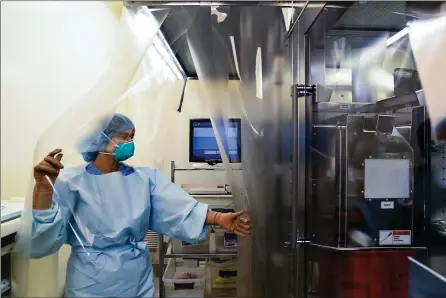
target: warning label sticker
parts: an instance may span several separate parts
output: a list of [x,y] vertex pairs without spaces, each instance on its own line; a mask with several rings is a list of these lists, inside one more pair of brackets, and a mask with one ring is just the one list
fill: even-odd
[[380,230],[379,233],[379,245],[411,245],[411,231],[409,230]]

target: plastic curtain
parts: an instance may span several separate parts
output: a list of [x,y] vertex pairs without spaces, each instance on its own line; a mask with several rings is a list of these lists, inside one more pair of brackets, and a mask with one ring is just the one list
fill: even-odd
[[414,69],[415,65],[410,51],[406,51],[406,44],[400,42],[396,42],[390,46],[387,45],[390,34],[384,33],[379,36],[368,37],[348,36],[326,36],[324,42],[325,53],[323,53],[324,61],[323,60],[325,76],[321,78],[318,72],[313,73],[313,77],[315,81],[328,87],[334,91],[328,101],[335,102],[366,102],[373,103],[380,100],[394,96],[394,72],[396,68],[405,69]]
[[[404,27],[411,18],[406,12],[408,6],[404,3],[393,2],[383,5],[370,1],[354,3],[345,14],[338,21],[336,25],[340,28],[327,33],[317,46],[312,50],[311,82],[323,85],[333,91],[330,97],[324,100],[332,102],[355,102],[372,103],[394,95],[394,85],[399,82],[394,82],[394,72],[398,69],[415,69],[415,64],[411,51],[407,47]],[[353,26],[364,31],[354,35],[348,27]],[[389,30],[369,32],[371,28],[376,27]],[[402,32],[393,33],[395,27],[403,29]]]
[[[288,234],[274,223],[275,231],[268,230],[269,220],[279,221],[276,214],[284,214],[288,203],[284,202],[279,190],[282,184],[286,185],[282,168],[290,161],[289,139],[284,133],[289,131],[289,121],[282,116],[287,113],[289,82],[286,77],[285,22],[280,8],[233,7],[177,7],[167,10],[123,9],[120,23],[116,25],[116,34],[109,53],[109,66],[90,91],[73,105],[42,134],[34,153],[34,164],[39,163],[52,149],[61,148],[63,156],[61,161],[65,167],[62,173],[83,167],[82,154],[94,153],[109,141],[115,144],[123,131],[109,131],[115,124],[111,121],[115,111],[130,116],[135,128],[136,153],[129,163],[157,168],[167,174],[171,160],[179,156],[178,147],[187,150],[183,143],[189,141],[184,138],[169,138],[166,129],[178,130],[177,135],[186,135],[185,123],[193,116],[206,116],[211,118],[237,209],[248,209],[255,225],[253,244],[250,238],[240,239],[240,291],[242,296],[259,295],[265,289],[256,289],[254,294],[249,286],[251,277],[259,284],[267,282],[269,274],[277,274],[287,266],[286,253],[281,245]],[[151,42],[165,19],[176,22],[184,30],[174,37],[171,47],[175,55],[180,40],[188,44],[199,82],[189,81],[185,91],[184,115],[176,111],[183,88],[183,82],[161,74],[165,68]],[[104,212],[104,214],[77,214],[78,205],[66,199],[54,180],[49,179],[56,195],[53,200],[74,214],[67,228],[73,236],[68,241],[80,253],[91,254],[89,247],[103,240],[93,219],[102,217],[111,207],[104,201],[96,199],[100,194],[100,182],[92,182],[94,191],[83,198],[97,203],[88,212]],[[36,279],[35,273],[29,276],[29,259],[37,249],[43,250],[36,241],[31,241],[33,212],[32,197],[34,183],[30,183],[23,222],[16,253],[23,266],[15,275],[15,295],[27,296],[28,277]],[[229,162],[232,134],[230,127],[230,118],[242,118],[242,170]],[[100,266],[102,257],[89,254],[85,266]],[[273,263],[275,270],[268,273],[264,269]],[[250,257],[261,262],[252,268]],[[274,285],[275,290],[282,289],[282,285]],[[69,187],[80,187],[79,181]],[[263,255],[272,255],[265,261]]]
[[[159,70],[155,68],[149,69],[140,67],[155,36],[168,13],[168,10],[151,10],[146,7],[123,9],[119,21],[114,24],[114,40],[109,44],[108,51],[109,63],[100,78],[89,91],[56,120],[42,135],[34,152],[34,164],[39,163],[48,153],[57,148],[62,149],[63,156],[61,161],[66,169],[72,168],[82,163],[81,153],[87,153],[98,150],[96,146],[104,137],[103,133],[109,125],[114,113],[122,102],[130,96],[136,97],[135,92],[142,93],[140,85],[152,76],[151,72]],[[37,295],[56,295],[54,287],[58,285],[57,272],[51,272],[46,277],[46,285],[41,286],[51,288],[43,290],[27,289],[30,283],[34,284],[31,288],[35,287],[35,281],[31,280],[37,278],[35,272],[30,277],[30,257],[41,257],[50,253],[55,253],[50,249],[44,248],[45,242],[33,240],[33,192],[34,182],[31,182],[22,217],[22,226],[19,235],[14,255],[16,264],[14,272],[13,289],[14,295],[21,297]],[[57,203],[60,208],[71,212],[74,220],[68,222],[66,229],[73,233],[75,242],[87,253],[85,247],[91,246],[95,240],[96,232],[91,229],[91,225],[82,216],[78,217],[74,210],[78,204],[66,198],[53,179],[49,179],[46,175],[43,179],[53,188],[53,204]],[[48,258],[39,265],[54,270],[54,260]],[[97,212],[102,212],[102,207],[98,206]],[[151,84],[146,84],[145,88],[149,88]],[[51,242],[49,237],[46,241]]]
[[[279,285],[272,276],[287,270],[287,252],[282,244],[288,238],[286,221],[277,214],[290,214],[286,200],[287,195],[280,192],[284,185],[286,188],[287,166],[290,161],[290,136],[285,134],[290,132],[290,124],[286,108],[290,104],[289,89],[291,81],[287,72],[285,30],[281,8],[242,7],[223,7],[201,8],[196,15],[196,22],[188,29],[187,38],[202,89],[203,101],[207,108],[211,117],[228,178],[231,184],[236,208],[247,208],[252,219],[254,228],[252,238],[239,239],[239,262],[238,295],[245,297],[259,297],[271,295],[286,295],[288,281],[284,278]],[[242,119],[242,173],[232,166],[228,157],[229,122],[234,116]],[[238,77],[237,83],[228,79],[232,76]]]
[[[442,89],[443,82],[440,78],[442,73],[446,67],[445,63],[445,59],[438,59],[446,49],[446,13],[443,11],[443,15],[433,19],[417,22],[411,25],[409,29],[409,36],[418,70],[420,74],[421,83],[423,85],[426,98],[426,104],[428,108],[433,132],[432,136],[435,142],[444,141],[444,136],[441,140],[440,124],[445,121],[446,115],[446,107],[444,99],[444,93]],[[429,40],[429,47],[424,43]]]
[[[288,101],[288,85],[284,84],[285,54],[285,26],[281,9],[242,7],[236,8],[177,7],[168,10],[122,9],[121,23],[116,25],[115,41],[111,47],[109,68],[103,70],[103,76],[85,96],[80,99],[47,130],[41,136],[34,154],[34,164],[38,164],[47,153],[56,148],[62,148],[63,157],[61,161],[65,167],[62,173],[83,165],[82,154],[94,153],[106,142],[116,143],[115,139],[122,131],[113,131],[108,135],[104,135],[114,123],[110,122],[115,111],[130,116],[136,129],[134,140],[136,147],[135,155],[129,162],[135,165],[145,165],[160,169],[167,175],[171,160],[179,156],[178,147],[187,150],[183,144],[187,139],[166,137],[166,129],[178,130],[179,134],[186,135],[185,123],[193,116],[206,116],[211,118],[226,171],[227,179],[231,185],[237,209],[248,209],[256,226],[255,235],[256,242],[251,244],[249,238],[240,239],[242,256],[239,261],[242,289],[248,297],[252,293],[248,286],[252,273],[259,284],[269,279],[261,268],[266,268],[267,263],[277,263],[277,269],[283,269],[286,263],[284,251],[277,246],[276,236],[283,241],[287,232],[279,229],[273,232],[273,242],[267,240],[268,217],[284,212],[282,198],[277,201],[270,199],[277,195],[280,177],[272,168],[280,168],[279,152],[275,145],[277,133],[289,126],[275,122],[284,111],[282,104]],[[184,115],[176,111],[184,82],[173,79],[171,75],[160,75],[165,68],[151,42],[163,21],[168,18],[184,28],[170,45],[175,55],[178,40],[187,43],[199,78],[198,82],[188,81],[185,92]],[[73,217],[67,229],[72,231],[71,245],[81,252],[90,253],[89,248],[99,241],[97,226],[83,215],[78,216],[75,210],[78,206],[65,198],[52,179],[55,195],[52,200],[71,211]],[[24,224],[19,239],[17,255],[23,264],[15,283],[15,293],[19,296],[26,296],[29,258],[38,247],[35,241],[31,241],[32,203],[32,190],[35,183],[31,183],[23,220]],[[231,135],[229,124],[231,118],[242,118],[242,144],[242,170],[229,162]],[[87,196],[98,205],[93,208],[97,212],[108,210],[107,203],[95,199],[99,194],[100,182],[94,182],[95,191]],[[261,255],[272,253],[272,259],[266,260],[251,271],[250,256],[254,252],[254,259],[262,260]],[[87,266],[100,264],[100,260],[93,256],[87,259]],[[263,31],[267,33],[262,37],[255,36],[255,42],[251,44],[249,39]],[[262,207],[266,203],[271,205],[270,209]]]

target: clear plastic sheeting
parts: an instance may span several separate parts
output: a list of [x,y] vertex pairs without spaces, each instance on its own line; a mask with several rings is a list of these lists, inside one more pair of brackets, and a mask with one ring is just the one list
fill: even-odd
[[[58,125],[52,125],[40,140],[35,154],[37,159],[47,152],[47,148],[56,148],[58,144],[65,144],[64,149],[66,160],[71,155],[80,157],[78,152],[90,152],[89,147],[107,126],[122,96],[128,92],[129,86],[161,24],[167,15],[169,10],[158,10],[152,11],[144,7],[124,9],[121,15],[121,22],[116,32],[114,44],[119,45],[110,49],[110,65],[108,69],[104,69],[104,74],[91,90],[81,99],[64,115],[57,121]],[[74,115],[72,110],[77,110],[82,113]],[[91,150],[97,150],[93,145]],[[71,135],[66,135],[69,130]]]
[[[68,262],[65,295],[125,295],[138,288],[136,284],[147,278],[144,288],[149,292],[133,293],[138,296],[152,295],[151,276],[134,276],[149,261],[140,259],[144,252],[142,239],[149,228],[167,235],[193,241],[200,236],[198,223],[175,231],[162,224],[162,213],[151,214],[150,220],[144,217],[149,208],[156,209],[156,191],[147,186],[139,189],[142,180],[163,183],[172,160],[182,159],[187,151],[187,122],[194,117],[210,117],[226,171],[226,179],[231,186],[237,210],[248,208],[255,226],[253,244],[248,237],[240,241],[239,296],[263,296],[267,287],[270,294],[285,291],[287,282],[284,278],[281,284],[270,278],[286,269],[288,250],[281,245],[288,237],[286,226],[276,215],[285,213],[289,205],[280,189],[289,179],[282,167],[289,164],[290,144],[282,134],[283,130],[289,131],[289,121],[282,116],[288,113],[290,77],[287,80],[286,25],[281,7],[195,7],[185,6],[166,9],[123,8],[109,51],[109,63],[92,89],[77,101],[43,133],[34,152],[33,163],[56,168],[63,166],[59,173],[43,172],[37,195],[41,200],[48,189],[52,195],[50,206],[37,206],[33,199],[34,181],[30,185],[16,255],[22,265],[15,275],[14,293],[18,296],[36,296],[36,287],[27,287],[37,276],[29,273],[30,258],[41,258],[57,252],[63,244],[71,245],[72,251]],[[134,145],[135,151],[128,164],[156,168],[160,172],[136,167],[120,166],[117,173],[103,175],[89,162],[105,155],[130,157]],[[241,118],[242,125],[242,165],[232,165],[228,157],[232,139],[229,124],[231,118]],[[173,56],[179,52],[182,45],[189,48],[192,62],[199,80],[179,80]],[[116,262],[114,249],[117,244],[131,247],[136,257],[123,263]],[[163,33],[169,34],[170,49],[163,49]],[[50,287],[62,282],[54,271]],[[264,288],[250,288],[252,278],[257,284],[268,283]],[[152,207],[140,198],[152,196]],[[260,261],[252,271],[251,257]],[[182,96],[184,101],[182,112],[177,111]],[[120,251],[119,256],[123,261],[130,256]],[[179,199],[175,188],[169,197]],[[168,32],[172,26],[181,27],[178,31]],[[174,225],[175,218],[169,218],[170,224]],[[171,188],[161,187],[163,193]],[[268,223],[275,221],[272,230]],[[272,263],[274,270],[266,270]],[[120,276],[120,281],[109,277]],[[272,255],[265,261],[264,255]]]
[[[254,227],[252,239],[240,239],[238,269],[238,295],[242,297],[261,297],[271,295],[286,296],[288,282],[284,277],[280,282],[273,276],[279,276],[287,267],[287,252],[283,245],[287,238],[287,226],[277,214],[286,214],[287,205],[280,191],[286,179],[286,172],[282,169],[291,159],[286,155],[285,142],[281,138],[289,123],[284,116],[286,103],[289,103],[289,84],[285,84],[287,73],[285,35],[286,31],[281,9],[277,7],[217,7],[217,12],[226,16],[222,22],[213,10],[202,7],[187,34],[187,38],[202,90],[201,96],[210,114],[219,143],[226,171],[232,185],[236,208],[248,208]],[[226,140],[226,135],[229,119],[238,116],[242,119],[242,178],[229,164]],[[234,93],[230,92],[228,78],[237,79]]]
[[[57,148],[62,150],[60,157],[53,155],[52,165],[54,166],[54,157],[63,163],[62,177],[54,178],[58,175],[43,176],[42,183],[47,189],[41,189],[38,195],[43,197],[45,191],[53,192],[52,207],[48,210],[36,211],[33,204],[33,193],[34,183],[30,184],[22,220],[23,222],[16,247],[17,268],[14,273],[15,279],[13,285],[14,294],[21,297],[37,295],[35,290],[28,291],[28,285],[33,283],[32,278],[36,278],[35,273],[29,274],[30,258],[40,258],[55,253],[64,244],[70,244],[75,249],[78,245],[81,252],[88,255],[85,265],[99,261],[96,257],[88,251],[98,241],[98,233],[90,222],[101,217],[105,206],[96,200],[97,206],[85,213],[78,212],[80,203],[70,195],[72,188],[79,188],[83,181],[68,185],[63,185],[64,179],[70,179],[77,176],[76,167],[83,163],[81,154],[89,153],[104,149],[105,139],[120,138],[120,134],[131,127],[120,124],[115,124],[117,131],[111,131],[109,135],[104,134],[120,102],[130,95],[135,94],[131,87],[137,90],[138,82],[131,85],[136,73],[140,78],[150,77],[151,71],[158,69],[142,69],[143,75],[137,72],[160,26],[168,14],[168,10],[151,10],[146,7],[123,8],[120,17],[120,21],[115,24],[114,39],[107,50],[109,59],[108,66],[90,91],[81,98],[48,129],[43,133],[34,152],[34,164],[38,164],[48,153]],[[92,204],[98,193],[87,193],[84,197],[88,206]],[[56,282],[47,281],[52,288],[57,282],[57,274],[51,274],[47,278],[55,278]],[[104,183],[97,181],[92,183],[97,187]],[[40,224],[36,226],[36,220],[42,220]],[[125,196],[124,187],[120,190]],[[150,81],[144,88],[150,87]],[[46,228],[54,231],[46,232]],[[54,293],[51,289],[46,293]]]
[[415,65],[411,52],[406,50],[407,44],[400,40],[392,42],[391,35],[387,32],[371,36],[345,35],[326,36],[324,40],[324,51],[316,50],[315,59],[312,63],[315,67],[312,71],[313,81],[333,90],[329,102],[364,102],[373,103],[388,97],[394,96],[394,86],[399,83],[394,80],[394,71],[409,69],[414,69]]
[[[440,58],[446,50],[446,13],[443,13],[443,16],[429,20],[414,23],[408,28],[410,40],[413,48],[414,55],[420,74],[420,78],[423,85],[430,116],[434,141],[438,143],[445,140],[439,140],[441,134],[434,133],[438,130],[440,123],[446,119],[446,103],[444,99],[444,93],[443,86],[444,82],[441,78],[442,74],[446,68],[446,60]],[[424,42],[425,40],[430,40],[428,47]]]

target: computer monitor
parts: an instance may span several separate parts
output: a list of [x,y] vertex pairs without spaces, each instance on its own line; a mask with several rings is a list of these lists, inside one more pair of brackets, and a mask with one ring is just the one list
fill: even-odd
[[[211,119],[190,119],[190,139],[189,143],[190,147],[189,154],[189,162],[217,163],[221,163],[222,160],[212,125]],[[217,131],[226,133],[219,133],[228,158],[231,163],[241,163],[241,123],[240,119],[227,119]]]

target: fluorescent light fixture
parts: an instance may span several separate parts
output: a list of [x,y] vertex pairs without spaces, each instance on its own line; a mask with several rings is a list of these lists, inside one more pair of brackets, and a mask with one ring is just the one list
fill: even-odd
[[161,31],[159,30],[153,40],[153,45],[154,47],[168,66],[179,80],[183,80],[186,79],[186,75],[175,55],[172,50]]
[[401,39],[407,35],[408,35],[409,31],[409,27],[405,27],[405,28],[395,34],[389,38],[387,39],[386,46],[388,47],[390,46]]

